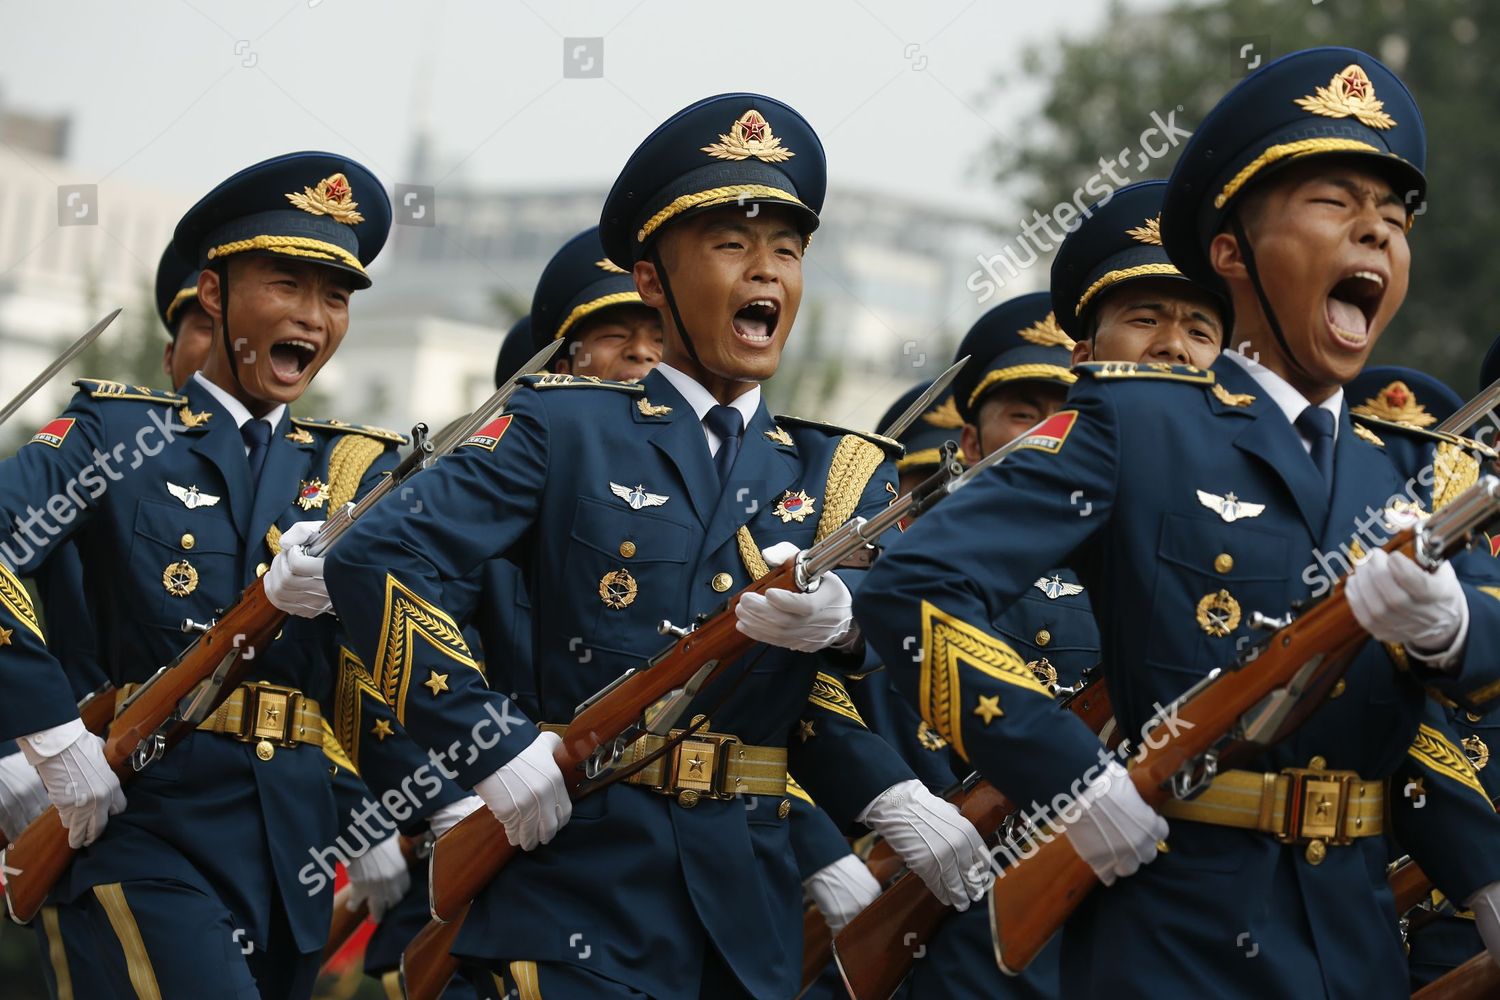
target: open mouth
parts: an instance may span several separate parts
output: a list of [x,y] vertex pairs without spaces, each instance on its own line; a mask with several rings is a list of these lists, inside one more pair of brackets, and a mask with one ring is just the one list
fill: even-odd
[[299,382],[318,355],[318,346],[310,341],[299,339],[291,339],[276,343],[271,348],[269,354],[272,371],[279,382],[289,385]]
[[1350,273],[1338,281],[1329,292],[1325,310],[1326,319],[1336,339],[1345,346],[1357,349],[1368,343],[1370,329],[1384,295],[1387,283],[1385,277],[1376,271],[1361,269]]
[[758,346],[770,344],[775,332],[779,318],[780,308],[779,303],[769,298],[757,298],[746,303],[733,315],[732,326],[737,336],[747,343]]

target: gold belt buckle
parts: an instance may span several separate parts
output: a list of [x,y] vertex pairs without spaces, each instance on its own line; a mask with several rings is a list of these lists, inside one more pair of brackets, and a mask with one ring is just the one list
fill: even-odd
[[1289,778],[1281,828],[1276,838],[1283,843],[1295,843],[1311,840],[1321,840],[1335,844],[1348,844],[1351,839],[1345,833],[1345,820],[1349,804],[1350,776],[1324,771],[1290,768],[1281,772]]
[[723,776],[726,771],[730,748],[739,742],[737,737],[700,734],[700,738],[683,740],[678,746],[673,758],[671,773],[667,783],[667,792],[674,793],[689,790],[714,799],[734,798],[733,792],[725,792]]
[[294,729],[292,717],[297,707],[294,703],[294,696],[300,694],[295,689],[266,685],[257,685],[246,689],[254,694],[247,700],[251,703],[250,730],[246,740],[263,740],[272,741],[283,746],[294,746],[296,741],[290,737]]

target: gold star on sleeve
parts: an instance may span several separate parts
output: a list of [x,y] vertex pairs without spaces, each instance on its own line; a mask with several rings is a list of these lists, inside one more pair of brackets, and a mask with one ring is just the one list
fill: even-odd
[[381,742],[388,736],[393,735],[393,730],[387,719],[376,719],[372,732]]
[[997,717],[1003,716],[1004,712],[999,705],[999,695],[988,696],[980,695],[978,699],[978,704],[972,713],[981,717],[983,723],[987,726]]
[[431,670],[429,679],[423,683],[436,696],[441,692],[448,690],[448,674]]

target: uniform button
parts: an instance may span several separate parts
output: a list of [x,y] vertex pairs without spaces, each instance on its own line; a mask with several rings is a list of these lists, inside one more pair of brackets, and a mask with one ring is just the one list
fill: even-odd
[[269,570],[269,564],[262,562],[256,566],[256,575],[258,578],[263,576]]
[[678,803],[682,808],[689,809],[694,807],[698,804],[700,797],[700,793],[692,789],[686,789],[679,793],[677,799]]
[[1214,569],[1221,574],[1227,573],[1233,568],[1234,562],[1233,557],[1227,553],[1220,553],[1214,560]]
[[1328,697],[1331,699],[1340,697],[1345,691],[1347,686],[1345,679],[1340,678],[1333,687],[1330,692]]
[[1308,766],[1309,770],[1320,771],[1327,769],[1327,761],[1322,755],[1315,755],[1309,761]]
[[1039,646],[1047,646],[1052,639],[1051,632],[1044,628],[1037,631],[1034,637],[1035,644]]
[[783,819],[787,818],[791,811],[791,804],[789,799],[783,799],[778,806],[778,818]]
[[271,760],[275,752],[274,746],[267,740],[260,740],[257,744],[255,750],[257,756],[260,760],[265,761]]
[[1315,866],[1321,864],[1326,857],[1327,851],[1326,845],[1322,839],[1314,839],[1307,846],[1305,852],[1305,858],[1309,864]]
[[727,573],[719,573],[712,578],[711,585],[716,592],[722,593],[727,591],[732,586],[733,578]]
[[185,533],[181,536],[180,543],[181,547],[185,550],[191,550],[195,545],[195,537],[190,533]]
[[618,549],[619,555],[624,558],[631,558],[637,552],[636,545],[631,541],[627,540],[621,542]]

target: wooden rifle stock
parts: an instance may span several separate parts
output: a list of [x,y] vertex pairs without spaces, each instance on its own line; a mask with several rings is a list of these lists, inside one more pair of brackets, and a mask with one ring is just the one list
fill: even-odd
[[403,953],[401,964],[401,974],[407,1000],[438,1000],[448,983],[458,970],[458,964],[451,951],[468,910],[466,905],[450,922],[429,921],[407,946]]
[[[837,935],[833,949],[846,989],[853,1000],[885,1000],[897,990],[922,950],[950,911],[920,879],[905,872]],[[956,804],[988,844],[1008,817],[1014,812],[1014,806],[987,781],[980,781],[969,788],[944,796]],[[1103,677],[1095,676],[1068,699],[1067,706],[1097,734],[1113,716]]]
[[[1140,749],[1128,773],[1137,791],[1152,808],[1159,808],[1172,794],[1172,779],[1181,772],[1192,772],[1197,761],[1213,749],[1222,768],[1286,737],[1316,709],[1368,636],[1355,620],[1344,595],[1344,580],[1339,580],[1329,595],[1289,624],[1277,630],[1253,656],[1253,669],[1229,669],[1207,679],[1174,704],[1181,728]],[[1023,970],[1098,883],[1091,867],[1078,855],[1066,835],[1044,835],[1033,853],[1006,869],[991,891],[991,923],[996,962],[1005,973],[1015,974]],[[1283,688],[1296,699],[1273,731],[1227,740],[1245,715]],[[1385,547],[1412,556],[1415,535],[1407,528]]]
[[1488,1000],[1500,995],[1500,969],[1490,957],[1487,951],[1481,951],[1466,962],[1425,986],[1413,994],[1413,1000]]
[[1423,901],[1432,890],[1433,885],[1418,864],[1410,858],[1405,858],[1394,866],[1388,874],[1388,884],[1393,894],[1395,909],[1398,916],[1402,916]]
[[822,913],[816,905],[809,904],[804,908],[803,931],[802,975],[799,997],[809,989],[833,957],[831,930]]
[[[108,764],[124,784],[135,774],[130,760],[138,745],[157,734],[159,728],[174,717],[181,702],[233,655],[209,708],[217,707],[239,684],[255,654],[269,645],[287,616],[267,600],[260,579],[251,584],[225,615],[167,667],[139,689],[110,726],[104,752]],[[33,918],[74,855],[56,808],[51,807],[31,823],[5,852],[5,863],[12,872],[5,882],[6,897],[12,918],[24,924]],[[181,721],[164,732],[163,752],[182,739],[193,726]]]

